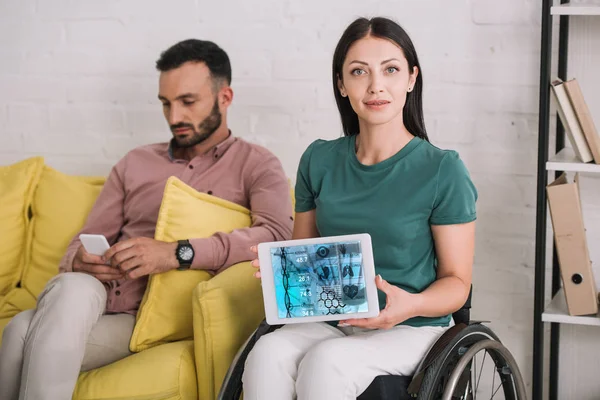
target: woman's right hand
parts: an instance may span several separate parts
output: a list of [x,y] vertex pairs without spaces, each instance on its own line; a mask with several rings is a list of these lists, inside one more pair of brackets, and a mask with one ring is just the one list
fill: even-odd
[[[252,260],[251,265],[256,268],[258,269],[257,272],[254,273],[254,276],[259,279],[261,278],[260,267],[259,261],[257,257],[256,259]],[[253,246],[249,249],[254,253],[256,254],[258,253],[257,246]]]

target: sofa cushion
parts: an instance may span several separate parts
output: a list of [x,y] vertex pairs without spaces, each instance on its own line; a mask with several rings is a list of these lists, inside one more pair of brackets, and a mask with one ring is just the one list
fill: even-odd
[[0,167],[0,253],[3,257],[0,261],[0,295],[3,295],[16,286],[21,276],[26,238],[26,232],[28,221],[28,214],[35,189],[41,173],[44,161],[42,157],[33,157],[8,166]]
[[[130,344],[131,351],[140,351],[163,343],[192,338],[193,334],[192,305],[192,292],[199,282],[208,280],[211,276],[207,271],[194,270],[180,271],[176,270],[150,276],[147,288],[138,312],[136,323]],[[211,237],[215,232],[230,232],[236,229],[251,226],[250,211],[237,204],[197,191],[176,178],[171,176],[166,185],[156,227],[155,239],[170,242],[182,239]]]
[[20,312],[23,311],[35,308],[36,304],[36,297],[23,288],[14,288],[5,296],[0,301],[0,318],[11,318]]
[[28,230],[26,252],[22,282],[22,286],[35,296],[39,295],[49,279],[58,273],[58,265],[69,243],[85,223],[86,218],[102,188],[105,178],[101,177],[82,177],[66,175],[45,165],[33,199],[32,210],[32,219]]
[[141,399],[156,400],[162,399],[177,400],[197,400],[197,386],[192,341],[180,341],[159,346],[130,356],[101,368],[82,373],[79,378],[73,396],[73,400],[92,400]]
[[208,281],[202,282],[197,286],[193,294],[193,311],[195,351],[198,385],[199,399],[215,399],[218,393],[229,367],[238,351],[264,318],[264,307],[260,280],[254,277],[255,268],[251,266],[250,262],[244,262],[229,268]]

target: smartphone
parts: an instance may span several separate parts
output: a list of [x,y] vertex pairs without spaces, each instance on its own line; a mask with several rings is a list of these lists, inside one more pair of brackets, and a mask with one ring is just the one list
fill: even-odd
[[85,250],[90,254],[101,256],[111,247],[104,235],[94,234],[80,234],[79,238]]

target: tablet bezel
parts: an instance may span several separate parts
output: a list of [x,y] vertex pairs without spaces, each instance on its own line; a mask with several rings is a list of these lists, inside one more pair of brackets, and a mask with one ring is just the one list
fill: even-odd
[[[258,253],[266,319],[269,325],[275,325],[295,323],[302,323],[344,320],[354,318],[368,318],[378,316],[380,311],[377,290],[375,282],[375,273],[371,237],[368,233],[346,235],[314,238],[262,243],[258,244]],[[271,248],[333,243],[346,241],[359,241],[361,247],[363,268],[368,308],[367,312],[328,315],[285,318],[279,318],[276,300],[273,269],[270,252]]]

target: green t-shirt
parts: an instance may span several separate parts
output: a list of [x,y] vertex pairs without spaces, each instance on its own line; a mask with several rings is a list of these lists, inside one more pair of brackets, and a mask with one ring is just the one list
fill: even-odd
[[[369,232],[372,238],[375,267],[377,273],[390,283],[412,293],[423,292],[436,278],[437,261],[431,229],[431,225],[441,225],[467,223],[476,220],[476,208],[477,192],[464,165],[455,151],[442,150],[415,136],[408,144],[392,157],[375,165],[367,166],[360,163],[355,154],[355,135],[330,141],[318,140],[310,145],[301,157],[295,190],[296,201],[295,212],[306,212],[316,208],[316,224],[321,237]],[[414,326],[447,326],[450,320],[449,316],[433,318],[417,317],[403,323]],[[386,307],[385,294],[379,291],[380,308]]]

